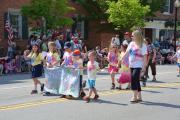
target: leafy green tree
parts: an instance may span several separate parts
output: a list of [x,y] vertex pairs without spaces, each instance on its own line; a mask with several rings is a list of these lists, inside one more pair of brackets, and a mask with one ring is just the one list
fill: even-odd
[[[112,2],[116,2],[119,0],[75,0],[79,3],[84,6],[85,9],[90,13],[91,13],[91,17],[99,19],[100,17],[100,19],[105,18],[107,19],[108,17],[107,13],[106,15],[107,8],[108,10],[109,4],[107,3]],[[149,17],[154,16],[154,12],[158,11],[162,11],[164,7],[165,1],[166,0],[140,0],[139,2],[144,6],[149,5],[150,9],[150,10],[147,16]],[[92,6],[95,6],[96,8],[97,9],[92,9]]]
[[152,17],[150,16],[154,16],[154,13],[158,11],[163,11],[164,7],[166,1],[164,0],[140,0],[140,3],[143,5],[149,5],[150,6],[150,10],[151,10],[148,15],[148,16]]
[[66,0],[31,0],[30,4],[24,5],[21,9],[22,14],[25,16],[26,16],[31,19],[39,21],[43,21],[44,18],[44,20],[48,29],[56,28],[57,26],[70,25],[73,23],[73,20],[69,18],[65,17],[65,14],[70,11],[74,9],[73,8],[68,6],[68,1]]
[[142,6],[139,0],[118,0],[117,2],[113,1],[108,1],[109,7],[107,11],[107,14],[109,14],[109,19],[108,17],[109,22],[112,22],[116,27],[117,25],[119,29],[123,31],[124,30],[129,30],[135,26],[140,27],[144,26],[145,19],[144,21],[145,16],[148,14],[149,10],[150,12],[149,6]]

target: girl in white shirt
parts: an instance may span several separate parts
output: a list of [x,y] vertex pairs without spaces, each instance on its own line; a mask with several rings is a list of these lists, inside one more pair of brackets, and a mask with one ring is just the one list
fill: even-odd
[[132,37],[133,40],[129,45],[125,54],[123,58],[128,55],[129,55],[129,66],[131,70],[131,88],[133,91],[133,96],[130,102],[135,103],[140,102],[142,101],[141,92],[140,77],[141,73],[145,73],[146,68],[147,64],[147,47],[144,42],[143,39],[142,33],[138,30],[137,30],[133,32]]

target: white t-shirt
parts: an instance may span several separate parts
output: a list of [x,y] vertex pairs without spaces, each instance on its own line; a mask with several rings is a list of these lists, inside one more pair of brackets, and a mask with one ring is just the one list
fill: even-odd
[[129,45],[132,41],[133,40],[125,39],[122,44],[125,45]]
[[132,68],[142,68],[143,66],[144,59],[144,55],[148,54],[147,53],[147,47],[143,42],[142,48],[140,48],[134,43],[136,42],[131,42],[128,47],[127,50],[129,53],[129,67]]
[[73,64],[72,55],[71,53],[67,52],[65,52],[63,57],[65,64],[65,66],[72,65]]
[[120,41],[119,38],[115,38],[114,41],[111,42],[112,45],[116,45],[119,46],[120,45]]
[[180,50],[178,50],[175,55],[176,55],[177,59],[177,63],[180,63]]
[[97,71],[99,68],[99,66],[97,62],[95,60],[93,64],[89,61],[87,64],[87,69],[88,79],[91,80],[96,80],[96,77]]

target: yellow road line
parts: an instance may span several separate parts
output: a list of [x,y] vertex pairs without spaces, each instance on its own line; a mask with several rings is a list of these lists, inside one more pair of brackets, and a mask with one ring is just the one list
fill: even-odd
[[37,101],[26,103],[13,105],[3,106],[0,107],[0,111],[9,110],[19,109],[24,108],[32,107],[48,104],[53,103],[57,103],[61,102],[66,101],[66,99],[62,99],[58,98],[60,99],[54,99],[39,101]]
[[[67,99],[55,98],[52,99],[44,100],[35,101],[31,102],[23,103],[12,105],[0,106],[0,111],[13,110],[25,108],[34,107],[42,105],[50,104],[54,103],[58,103],[67,101]],[[180,83],[171,83],[169,84],[161,84],[153,86],[149,86],[145,88],[142,89],[144,90],[148,90],[159,89],[164,88],[175,87],[180,86]],[[100,92],[99,95],[102,96],[107,96],[114,95],[122,93],[128,93],[132,91],[128,90],[113,90],[115,91],[110,91]]]

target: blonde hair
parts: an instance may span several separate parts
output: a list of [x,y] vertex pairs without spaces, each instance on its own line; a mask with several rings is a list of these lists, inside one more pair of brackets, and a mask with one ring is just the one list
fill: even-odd
[[93,50],[89,51],[88,56],[88,57],[92,55],[95,57],[96,55],[95,56],[95,52],[96,51]]
[[54,47],[53,51],[54,53],[58,51],[57,50],[55,42],[49,42],[48,45],[48,49],[50,46]]
[[139,47],[142,48],[144,41],[144,39],[141,31],[137,30],[136,29],[133,33],[133,35],[135,38],[135,40],[134,40]]
[[119,53],[118,52],[118,46],[114,45],[116,44],[111,44],[109,48],[109,52],[112,52],[113,48],[117,48],[115,50],[115,54]]

